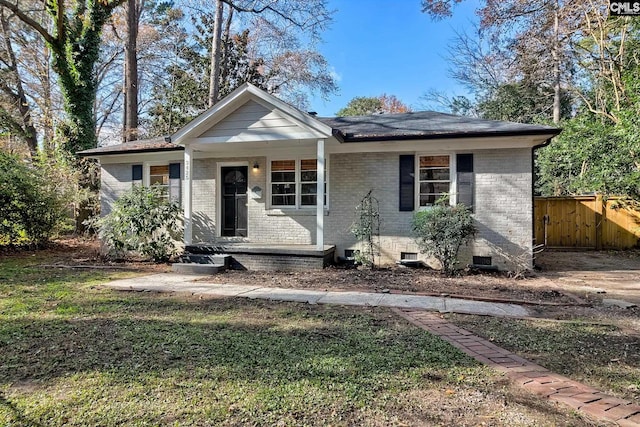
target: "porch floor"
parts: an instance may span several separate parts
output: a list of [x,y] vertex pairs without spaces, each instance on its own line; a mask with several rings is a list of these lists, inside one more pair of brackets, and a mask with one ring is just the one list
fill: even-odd
[[230,254],[237,253],[260,254],[273,254],[307,256],[315,256],[324,255],[335,251],[335,245],[324,245],[323,250],[319,250],[316,245],[284,244],[268,244],[237,242],[218,242],[214,243],[204,243],[185,246],[185,251],[192,253],[221,253],[221,251]]
[[232,259],[231,268],[235,269],[258,270],[295,270],[320,269],[334,262],[336,245],[324,245],[323,249],[318,249],[316,245],[282,244],[269,244],[238,242],[215,242],[190,245],[185,246],[185,253],[194,254],[224,254],[231,255]]

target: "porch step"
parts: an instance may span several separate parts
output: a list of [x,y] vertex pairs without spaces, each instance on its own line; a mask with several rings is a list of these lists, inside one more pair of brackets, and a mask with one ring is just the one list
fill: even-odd
[[172,264],[172,271],[183,274],[206,275],[212,275],[224,271],[229,268],[231,261],[231,256],[219,254],[214,255],[206,254],[197,254],[187,253],[179,256],[179,262]]
[[183,263],[173,263],[172,266],[172,271],[178,273],[184,274],[203,275],[212,275],[221,272],[225,271],[226,269],[223,265],[211,264],[184,263]]
[[179,263],[200,264],[214,264],[223,266],[228,269],[231,261],[231,256],[224,254],[205,254],[189,253],[185,253],[179,257]]

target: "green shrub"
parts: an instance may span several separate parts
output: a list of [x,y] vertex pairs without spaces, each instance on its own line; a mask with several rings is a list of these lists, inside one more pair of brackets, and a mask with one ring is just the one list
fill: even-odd
[[178,204],[168,201],[163,195],[162,189],[158,187],[146,187],[139,185],[135,185],[115,201],[109,214],[97,220],[94,225],[98,230],[98,235],[108,247],[110,256],[119,257],[130,251],[136,252],[155,261],[166,261],[177,252],[175,242],[178,238],[181,230],[180,219],[181,210]]
[[454,274],[457,262],[457,256],[460,246],[468,242],[476,232],[474,221],[468,208],[464,205],[450,206],[443,201],[430,208],[416,212],[413,217],[412,226],[416,241],[422,253],[435,258],[441,263],[443,271],[448,275]]
[[0,245],[40,244],[45,242],[59,231],[67,216],[66,212],[65,193],[61,192],[56,182],[50,175],[47,168],[38,167],[38,163],[32,164],[27,163],[18,157],[4,152],[0,152]]

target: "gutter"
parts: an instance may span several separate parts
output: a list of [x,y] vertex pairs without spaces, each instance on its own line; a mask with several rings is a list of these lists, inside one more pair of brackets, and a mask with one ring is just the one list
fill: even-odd
[[[355,135],[351,133],[345,133],[338,131],[341,138],[345,143],[356,142],[373,142],[378,141],[409,140],[453,139],[462,138],[496,137],[527,136],[552,135],[552,137],[557,135],[562,131],[558,129],[541,129],[539,130],[522,131],[464,132],[440,133],[425,134],[391,135]],[[544,143],[536,147],[548,145],[550,139]]]
[[153,148],[145,148],[135,149],[123,151],[112,151],[96,152],[82,153],[84,152],[77,153],[78,156],[91,158],[104,156],[115,155],[122,155],[143,153],[158,152],[185,151],[183,146],[175,146],[177,147]]

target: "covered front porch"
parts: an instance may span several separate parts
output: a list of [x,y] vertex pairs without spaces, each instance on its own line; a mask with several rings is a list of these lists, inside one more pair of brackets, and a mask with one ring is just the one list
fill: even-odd
[[332,246],[325,246],[325,217],[328,213],[327,143],[333,142],[332,129],[311,117],[252,87],[248,87],[231,95],[172,136],[172,142],[184,146],[182,194],[184,217],[184,242],[187,252],[225,253],[232,254],[239,264],[259,266],[256,257],[276,263],[275,269],[288,269],[295,265],[312,263],[321,267],[336,249]]

